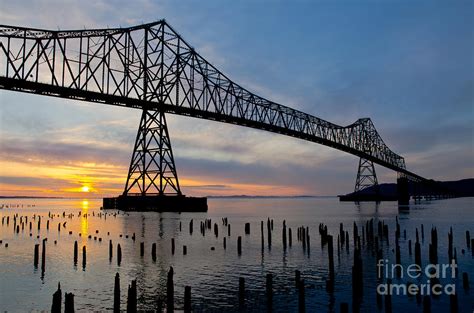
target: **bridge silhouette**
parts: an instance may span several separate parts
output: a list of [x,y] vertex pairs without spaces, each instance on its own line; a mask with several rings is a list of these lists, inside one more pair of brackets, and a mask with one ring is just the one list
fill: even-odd
[[165,116],[169,113],[239,125],[285,135],[324,145],[358,156],[360,159],[355,192],[378,184],[374,167],[374,163],[398,172],[398,183],[404,191],[404,202],[408,196],[407,181],[424,182],[428,180],[406,169],[404,158],[394,152],[386,145],[369,118],[362,118],[347,126],[340,126],[317,117],[265,99],[236,84],[201,56],[164,20],[126,28],[91,29],[63,31],[37,29],[0,25],[0,89],[86,101],[138,109],[143,110],[122,198],[145,199],[148,206],[155,199],[170,196],[182,197]]

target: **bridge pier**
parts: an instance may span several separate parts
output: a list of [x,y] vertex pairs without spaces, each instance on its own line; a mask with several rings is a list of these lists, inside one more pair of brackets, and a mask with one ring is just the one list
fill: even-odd
[[373,162],[361,157],[359,161],[359,165],[358,170],[357,177],[355,185],[354,193],[359,192],[367,188],[374,187],[375,194],[378,194],[378,182]]
[[381,197],[378,182],[373,162],[362,157],[360,157],[356,181],[355,184],[354,192],[350,194],[344,195],[339,196],[340,201],[353,201],[357,202],[362,201],[374,201],[378,202],[382,200],[388,200]]
[[409,191],[409,185],[408,178],[402,175],[398,175],[400,176],[397,179],[397,190],[398,204],[401,205],[408,205],[409,203],[410,196]]
[[160,110],[153,111],[144,109],[140,121],[125,187],[123,194],[114,198],[103,198],[103,209],[117,209],[129,211],[174,211],[178,212],[185,211],[203,212],[207,211],[207,198],[186,197],[181,192],[164,111]]

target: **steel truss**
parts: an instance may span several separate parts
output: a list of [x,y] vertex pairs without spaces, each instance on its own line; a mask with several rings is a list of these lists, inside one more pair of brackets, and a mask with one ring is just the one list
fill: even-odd
[[155,111],[143,110],[137,134],[124,193],[125,196],[136,195],[181,195],[181,193],[168,130],[164,111]]
[[369,118],[363,118],[348,126],[340,126],[311,115],[265,99],[236,84],[202,57],[174,30],[164,20],[127,28],[57,31],[0,25],[0,88],[39,94],[183,115],[235,124],[295,137],[329,146],[352,154],[417,179],[424,179],[406,169],[404,158],[390,150],[384,142]]
[[362,190],[370,187],[377,186],[378,184],[377,178],[373,162],[363,158],[359,158],[359,164],[356,182],[354,192],[358,192]]

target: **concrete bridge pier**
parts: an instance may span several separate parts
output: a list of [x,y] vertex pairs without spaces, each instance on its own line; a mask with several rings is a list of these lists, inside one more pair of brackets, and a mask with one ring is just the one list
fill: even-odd
[[400,176],[397,179],[397,190],[398,204],[401,205],[408,205],[409,203],[410,196],[409,191],[409,182],[407,177],[398,175]]

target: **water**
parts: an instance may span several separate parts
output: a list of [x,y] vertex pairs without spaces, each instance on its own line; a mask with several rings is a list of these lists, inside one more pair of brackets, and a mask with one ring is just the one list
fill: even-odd
[[[113,309],[114,275],[119,272],[121,280],[121,307],[125,311],[127,288],[133,278],[137,280],[139,310],[152,310],[156,308],[158,298],[165,298],[167,273],[171,265],[175,273],[175,308],[183,309],[184,286],[189,285],[192,289],[192,304],[194,312],[237,312],[238,304],[237,294],[239,276],[246,279],[246,310],[250,312],[266,312],[265,274],[272,273],[274,282],[274,311],[283,312],[298,311],[298,294],[294,284],[294,271],[299,268],[305,281],[307,312],[339,312],[340,302],[352,302],[351,269],[353,258],[352,226],[354,221],[359,225],[359,234],[367,219],[382,220],[389,225],[390,247],[384,244],[384,255],[391,263],[395,262],[394,244],[395,219],[398,215],[402,234],[400,239],[402,266],[414,263],[414,256],[408,256],[408,239],[415,240],[415,228],[424,223],[424,238],[422,249],[423,264],[427,264],[431,225],[437,226],[439,239],[439,263],[447,263],[448,230],[452,225],[460,272],[468,272],[471,283],[471,293],[463,291],[461,279],[441,279],[441,284],[456,283],[460,312],[474,312],[474,258],[468,249],[463,255],[460,249],[466,249],[465,231],[469,230],[474,237],[474,198],[441,200],[412,206],[409,211],[400,211],[394,202],[361,204],[341,203],[335,198],[299,198],[295,199],[209,199],[209,213],[155,213],[151,212],[111,215],[98,217],[101,200],[29,199],[1,199],[0,216],[5,218],[0,230],[0,303],[0,311],[17,312],[50,310],[53,295],[59,281],[63,292],[75,293],[75,307],[77,311],[104,311]],[[349,253],[343,248],[338,259],[336,240],[334,244],[336,278],[334,293],[330,294],[325,291],[325,282],[328,277],[328,263],[327,248],[322,249],[318,227],[319,223],[325,223],[336,239],[341,221],[350,235]],[[361,312],[380,312],[376,305],[376,276],[375,257],[369,248],[363,247],[362,253],[363,263],[364,291]],[[422,312],[422,304],[417,304],[416,297],[392,296],[393,312]],[[16,235],[13,230],[13,216],[28,216],[28,223],[35,214],[42,216],[41,229],[37,230],[37,218],[33,223],[30,237],[29,223]],[[40,242],[47,237],[45,273],[41,274],[41,247],[39,269],[35,269],[33,263],[34,245]],[[261,246],[260,222],[269,217],[274,220],[271,250],[268,246],[265,222],[265,248]],[[309,227],[311,241],[309,254],[296,239],[296,228],[303,225]],[[449,312],[449,296],[442,295],[437,298],[432,297],[432,312]],[[284,219],[293,234],[293,245],[284,252],[282,242],[282,224]],[[219,225],[219,235],[215,237],[213,229],[207,231],[205,236],[200,235],[200,222],[208,218]],[[79,246],[78,266],[73,265],[73,245],[77,239]],[[231,226],[231,237],[227,236],[227,230],[222,224],[222,217],[227,217]],[[87,266],[82,269],[82,245],[87,247]],[[153,261],[151,255],[151,243],[157,243],[157,261]],[[116,260],[118,242],[122,248],[122,261],[120,267]],[[110,238],[114,244],[113,259],[109,262],[108,249]],[[237,236],[242,236],[242,256],[237,255]],[[50,219],[50,230],[45,230],[48,213],[61,215]],[[251,235],[244,235],[244,225],[248,221],[251,225]],[[171,255],[171,237],[176,239],[176,253]],[[145,241],[145,256],[140,258],[140,244]],[[194,219],[194,232],[189,234],[189,221]],[[62,211],[74,214],[74,218],[62,217]],[[227,237],[227,250],[223,249],[223,237]],[[58,232],[58,222],[67,224]],[[187,245],[187,255],[183,255],[182,245]],[[10,216],[10,224],[6,224],[6,216]],[[407,240],[403,236],[403,230],[407,230]],[[133,233],[137,234],[135,242],[131,239]],[[427,279],[415,280],[418,285]]]

